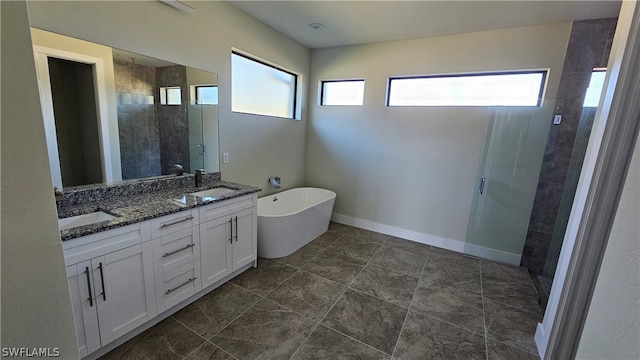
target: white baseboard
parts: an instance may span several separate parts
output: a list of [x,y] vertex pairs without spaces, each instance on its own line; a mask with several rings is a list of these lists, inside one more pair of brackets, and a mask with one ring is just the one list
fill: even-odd
[[441,248],[482,258],[518,266],[520,265],[521,256],[475,245],[468,244],[463,241],[446,238],[400,228],[367,220],[340,214],[333,213],[331,220],[335,222],[377,232]]
[[331,220],[335,222],[356,227],[381,233],[421,243],[462,253],[464,252],[464,242],[457,240],[450,239],[404,229],[367,220],[334,213],[332,216]]

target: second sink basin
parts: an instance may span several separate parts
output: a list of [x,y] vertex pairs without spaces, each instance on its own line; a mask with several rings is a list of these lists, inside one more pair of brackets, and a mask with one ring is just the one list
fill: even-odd
[[211,198],[215,198],[228,193],[235,192],[236,190],[223,187],[217,187],[219,188],[214,188],[197,192],[191,193],[189,194],[192,195],[205,199],[211,197]]
[[98,223],[103,221],[107,221],[115,218],[115,216],[102,211],[97,211],[91,213],[60,219],[58,219],[58,222],[60,230],[64,230],[76,227]]

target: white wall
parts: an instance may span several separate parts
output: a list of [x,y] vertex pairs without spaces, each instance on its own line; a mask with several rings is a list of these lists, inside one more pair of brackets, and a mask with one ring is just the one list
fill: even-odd
[[283,67],[301,75],[301,88],[306,89],[309,66],[310,51],[305,47],[224,2],[212,1],[188,2],[197,12],[192,16],[155,1],[75,2],[28,2],[31,26],[105,45],[130,51],[217,73],[219,86],[220,151],[230,153],[230,164],[221,164],[222,179],[263,187],[264,191],[261,195],[269,193],[268,176],[281,176],[284,188],[303,185],[306,124],[306,103],[302,103],[302,121],[234,113],[231,112],[231,49],[236,48]]
[[2,63],[1,115],[2,121],[1,144],[2,163],[1,188],[2,289],[1,294],[2,332],[2,347],[42,347],[59,348],[61,358],[68,359],[78,358],[78,354],[62,249],[58,229],[52,181],[50,176],[42,115],[40,109],[34,61],[25,2],[11,1],[1,1],[1,7]]
[[[570,22],[550,25],[507,29],[450,36],[313,50],[309,107],[311,121],[307,133],[306,184],[335,190],[338,195],[334,211],[338,214],[337,219],[392,232],[462,251],[472,201],[485,131],[490,118],[490,109],[483,108],[385,108],[387,77],[408,75],[551,68],[546,98],[551,104],[556,94],[570,31]],[[364,107],[322,107],[318,105],[318,84],[320,80],[365,78]]]
[[640,226],[637,221],[640,217],[640,143],[636,141],[635,149],[618,208],[601,267],[578,349],[577,359],[640,359]]

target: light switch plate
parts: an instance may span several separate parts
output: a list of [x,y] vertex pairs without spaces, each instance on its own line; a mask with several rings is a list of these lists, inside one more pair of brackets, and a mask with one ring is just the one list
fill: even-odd
[[224,164],[228,164],[229,162],[229,154],[228,152],[224,152],[223,155],[223,162]]

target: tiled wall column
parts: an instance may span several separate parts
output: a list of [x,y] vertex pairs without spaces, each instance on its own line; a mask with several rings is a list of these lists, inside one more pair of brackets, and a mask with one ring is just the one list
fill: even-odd
[[[528,230],[521,264],[536,274],[542,274],[547,262],[554,263],[557,259],[575,193],[576,186],[585,152],[593,118],[588,116],[582,116],[584,97],[594,68],[607,66],[608,58],[617,20],[613,18],[574,22],[571,33],[556,101],[556,114],[562,115],[562,122],[558,125],[551,125]],[[551,248],[556,259],[547,259]]]
[[161,159],[161,170],[163,175],[174,173],[174,165],[179,164],[183,166],[186,171],[190,171],[189,142],[189,124],[187,112],[188,108],[189,90],[187,84],[186,71],[186,67],[179,65],[160,67],[156,69],[157,90],[160,87],[167,87],[180,86],[181,90],[181,105],[160,105],[159,101],[155,101],[158,115]]
[[156,77],[154,68],[120,60],[114,59],[114,71],[116,86],[117,106],[121,161],[123,180],[154,176],[160,175],[160,147],[159,128],[154,101]]

